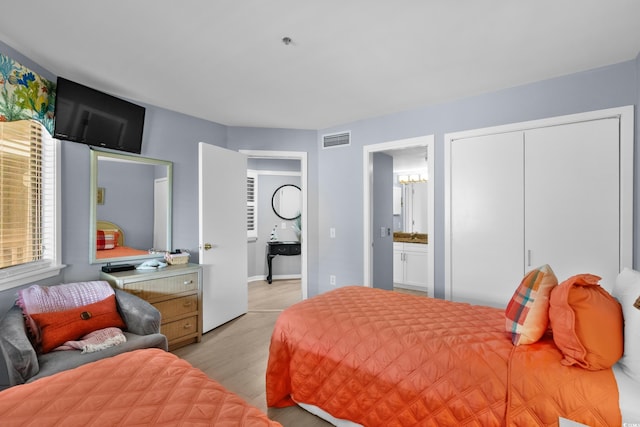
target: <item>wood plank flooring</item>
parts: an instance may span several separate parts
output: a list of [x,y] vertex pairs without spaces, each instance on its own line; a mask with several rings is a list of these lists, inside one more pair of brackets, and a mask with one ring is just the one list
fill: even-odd
[[283,309],[301,300],[300,280],[282,280],[274,282],[270,285],[263,281],[249,283],[249,312],[203,335],[202,342],[177,349],[173,353],[188,361],[224,386],[264,412],[272,419],[279,422],[284,426],[324,427],[332,425],[296,406],[285,408],[266,408],[265,376],[270,338],[277,317]]
[[332,425],[296,406],[285,408],[266,408],[265,376],[270,338],[276,319],[283,309],[301,300],[300,280],[275,281],[270,285],[263,281],[249,283],[249,312],[203,335],[202,342],[175,350],[174,354],[188,361],[224,386],[264,412],[272,419],[279,422],[284,426],[324,427]]

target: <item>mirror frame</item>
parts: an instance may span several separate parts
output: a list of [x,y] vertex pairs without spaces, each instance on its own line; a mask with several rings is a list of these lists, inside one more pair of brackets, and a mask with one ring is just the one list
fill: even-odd
[[106,264],[114,262],[123,262],[156,258],[162,257],[165,253],[150,253],[146,255],[106,258],[96,258],[97,212],[98,170],[98,160],[102,157],[134,163],[167,167],[167,179],[169,184],[167,194],[167,250],[171,250],[172,246],[172,198],[173,176],[173,163],[168,161],[98,150],[92,148],[90,160],[90,197],[89,202],[90,206],[89,221],[89,254],[90,264]]
[[297,216],[291,217],[285,217],[280,214],[276,209],[275,204],[274,206],[275,198],[275,197],[282,188],[287,187],[294,187],[300,191],[300,193],[302,193],[300,187],[294,184],[285,184],[280,186],[276,189],[272,195],[271,205],[272,207],[273,212],[280,218],[284,220],[294,220],[302,215],[300,211]]

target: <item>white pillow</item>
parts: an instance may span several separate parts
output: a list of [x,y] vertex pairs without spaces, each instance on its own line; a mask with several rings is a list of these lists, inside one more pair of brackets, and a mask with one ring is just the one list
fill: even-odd
[[640,308],[636,308],[634,305],[640,296],[640,272],[627,268],[625,268],[617,277],[611,294],[618,300],[622,307],[624,322],[624,352],[622,357],[618,363],[621,365],[624,372],[635,380],[640,382]]

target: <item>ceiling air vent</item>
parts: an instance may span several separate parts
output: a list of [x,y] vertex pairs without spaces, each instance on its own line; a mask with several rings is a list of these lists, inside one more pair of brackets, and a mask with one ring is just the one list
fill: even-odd
[[323,148],[329,148],[350,145],[350,132],[344,132],[340,133],[323,135]]

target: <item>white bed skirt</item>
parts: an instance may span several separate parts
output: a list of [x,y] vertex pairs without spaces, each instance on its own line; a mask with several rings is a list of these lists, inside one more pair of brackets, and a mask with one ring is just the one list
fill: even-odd
[[325,411],[314,405],[296,402],[300,407],[313,414],[323,419],[328,422],[337,427],[363,427],[362,425],[352,422],[348,420],[340,419],[334,417]]

